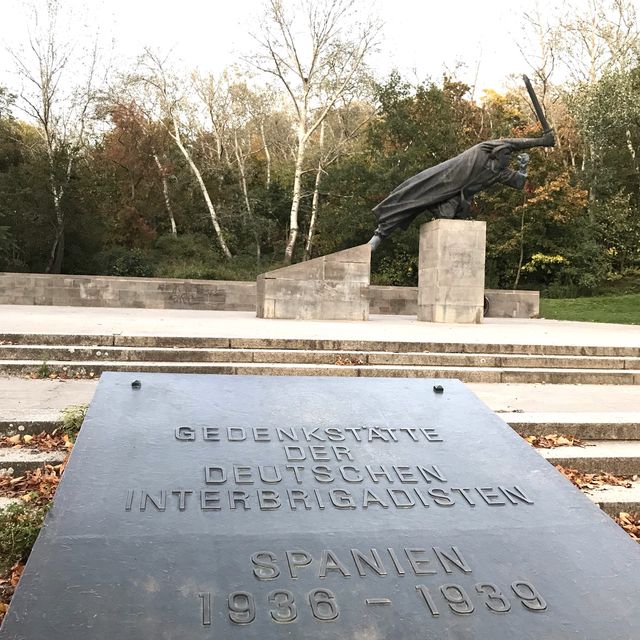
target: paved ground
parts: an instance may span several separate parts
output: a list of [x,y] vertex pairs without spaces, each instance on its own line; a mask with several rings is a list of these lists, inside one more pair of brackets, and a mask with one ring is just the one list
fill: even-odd
[[626,415],[633,414],[640,416],[640,386],[630,385],[613,386],[609,385],[529,384],[507,384],[471,383],[467,385],[496,412],[519,412],[548,414],[566,412],[592,415],[602,413]]
[[640,347],[640,326],[587,323],[534,319],[488,319],[481,325],[442,324],[418,322],[413,316],[372,316],[369,322],[305,321],[258,319],[250,312],[168,310],[0,305],[0,333],[107,334],[214,337],[288,338],[454,342],[507,344],[530,344]]
[[[565,385],[521,384],[472,384],[468,387],[476,394],[493,410],[503,413],[522,413],[523,420],[532,413],[547,422],[570,420],[586,421],[605,420],[609,422],[636,420],[640,423],[640,386]],[[90,402],[97,384],[97,380],[35,380],[24,378],[0,376],[0,420],[40,420],[55,419],[61,410],[72,404],[84,404]]]
[[91,401],[97,384],[96,380],[71,380],[67,381],[49,380],[35,380],[24,378],[4,377],[0,378],[0,421],[14,420],[19,421],[26,420],[35,421],[56,419],[64,408],[76,404],[86,404]]

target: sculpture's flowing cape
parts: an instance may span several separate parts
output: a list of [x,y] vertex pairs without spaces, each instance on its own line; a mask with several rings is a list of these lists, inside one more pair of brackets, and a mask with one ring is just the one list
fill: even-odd
[[433,208],[454,198],[459,198],[460,203],[464,203],[476,193],[490,185],[499,182],[522,189],[525,179],[498,160],[498,155],[501,151],[506,152],[504,159],[508,160],[513,147],[510,140],[494,140],[481,143],[446,161],[427,169],[408,179],[400,185],[384,200],[373,209],[381,230],[391,230],[399,226],[405,229],[419,213]]

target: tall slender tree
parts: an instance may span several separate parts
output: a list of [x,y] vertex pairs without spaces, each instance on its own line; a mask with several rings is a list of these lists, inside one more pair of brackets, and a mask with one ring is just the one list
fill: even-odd
[[189,168],[197,183],[201,193],[219,245],[223,254],[227,259],[231,259],[232,255],[227,245],[224,233],[219,221],[218,215],[201,171],[183,136],[184,120],[184,115],[189,106],[183,90],[184,83],[179,81],[166,67],[166,59],[148,49],[140,62],[140,72],[136,78],[137,82],[148,89],[148,98],[156,104],[146,106],[157,111],[158,119],[163,122],[169,135],[188,164]]
[[261,70],[277,78],[285,89],[294,113],[297,145],[295,154],[288,238],[285,251],[285,262],[291,262],[298,237],[300,203],[302,196],[302,180],[309,141],[339,99],[351,90],[365,68],[367,57],[375,47],[380,27],[379,23],[371,18],[361,23],[357,18],[354,0],[298,0],[294,3],[285,3],[281,0],[267,0],[260,32],[255,36],[259,46],[258,55],[250,60]]
[[10,49],[21,84],[16,105],[36,125],[47,157],[49,173],[49,185],[55,217],[54,236],[46,268],[47,272],[59,273],[62,266],[65,243],[65,199],[74,167],[85,143],[92,106],[97,94],[97,84],[105,78],[99,75],[99,38],[97,33],[89,34],[86,43],[78,36],[72,36],[66,25],[68,17],[61,2],[57,0],[47,0],[30,6],[30,18],[26,41],[27,45],[18,49]]

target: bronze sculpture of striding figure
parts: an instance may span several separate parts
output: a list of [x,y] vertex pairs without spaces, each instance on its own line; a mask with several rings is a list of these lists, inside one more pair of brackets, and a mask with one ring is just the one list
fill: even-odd
[[[465,219],[471,217],[470,205],[474,195],[496,184],[504,184],[513,188],[522,189],[526,181],[529,157],[525,150],[535,147],[551,147],[555,145],[555,138],[528,79],[524,76],[526,86],[538,118],[543,127],[543,135],[539,137],[490,140],[476,145],[454,157],[414,175],[401,184],[372,210],[379,223],[369,243],[373,250],[398,227],[406,229],[420,213],[429,212],[434,218]],[[522,152],[517,156],[518,164],[517,171],[509,168],[513,153]]]

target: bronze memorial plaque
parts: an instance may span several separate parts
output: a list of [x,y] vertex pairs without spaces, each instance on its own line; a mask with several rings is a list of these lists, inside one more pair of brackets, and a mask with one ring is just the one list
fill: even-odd
[[457,380],[283,377],[104,373],[44,528],[33,551],[0,634],[1,640],[262,640],[281,639],[330,640],[638,640],[640,636],[640,547]]

